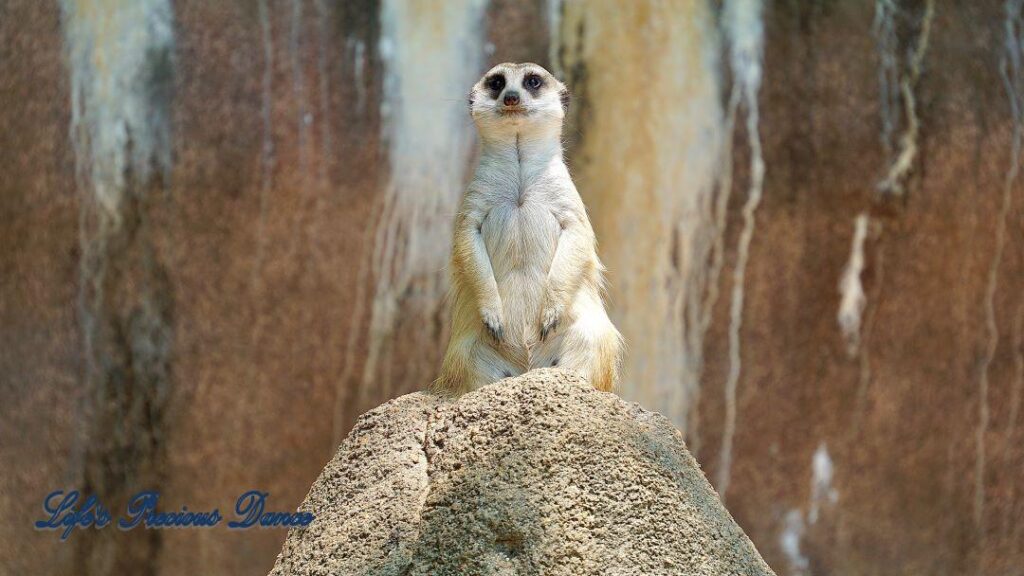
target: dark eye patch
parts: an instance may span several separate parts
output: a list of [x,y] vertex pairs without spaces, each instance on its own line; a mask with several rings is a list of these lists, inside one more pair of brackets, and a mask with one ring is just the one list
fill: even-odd
[[490,93],[492,98],[496,99],[506,85],[506,80],[504,74],[494,74],[486,79],[484,84]]
[[524,78],[522,85],[532,96],[536,96],[545,83],[539,74],[533,73],[527,73]]

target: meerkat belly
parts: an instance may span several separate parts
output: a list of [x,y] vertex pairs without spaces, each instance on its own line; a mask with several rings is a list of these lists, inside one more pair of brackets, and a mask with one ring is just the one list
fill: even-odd
[[545,283],[557,245],[560,226],[551,212],[544,204],[525,202],[521,205],[513,201],[499,204],[492,209],[483,225],[482,231],[501,299],[508,333],[513,344],[528,345],[537,337],[538,322]]

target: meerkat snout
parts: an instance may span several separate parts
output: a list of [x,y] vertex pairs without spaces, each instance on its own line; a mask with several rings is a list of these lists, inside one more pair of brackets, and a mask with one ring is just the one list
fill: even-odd
[[518,93],[513,91],[507,91],[504,96],[503,100],[504,106],[517,106],[520,102],[520,98]]

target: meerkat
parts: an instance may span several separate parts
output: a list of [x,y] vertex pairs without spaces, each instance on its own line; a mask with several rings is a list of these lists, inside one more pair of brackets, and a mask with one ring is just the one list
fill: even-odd
[[570,97],[566,87],[542,67],[531,63],[507,63],[492,67],[472,89],[468,102],[481,144],[478,165],[456,215],[450,270],[451,333],[440,376],[431,387],[437,392],[456,395],[535,368],[554,366],[577,371],[599,390],[612,390],[617,383],[622,357],[622,338],[606,313],[602,295],[604,269],[596,253],[596,239],[583,202],[564,163],[561,132]]

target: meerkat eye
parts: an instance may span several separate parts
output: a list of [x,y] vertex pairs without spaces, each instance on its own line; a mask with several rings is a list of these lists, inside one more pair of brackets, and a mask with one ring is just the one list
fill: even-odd
[[534,73],[530,73],[525,76],[523,84],[526,89],[533,91],[539,89],[543,85],[543,81],[539,75]]
[[488,78],[485,82],[485,86],[496,95],[505,87],[506,81],[504,76],[500,74],[496,74]]

